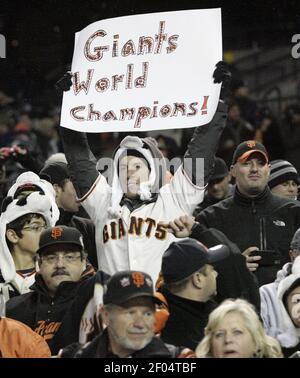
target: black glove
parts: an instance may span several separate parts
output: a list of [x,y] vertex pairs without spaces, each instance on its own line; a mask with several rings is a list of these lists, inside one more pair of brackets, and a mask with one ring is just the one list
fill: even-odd
[[72,85],[72,81],[71,79],[73,75],[71,75],[73,74],[69,71],[65,73],[62,78],[57,81],[55,85],[56,89],[63,91],[69,91]]
[[215,70],[213,74],[214,82],[215,83],[222,83],[220,95],[220,99],[224,100],[228,96],[230,92],[231,72],[230,72],[227,64],[223,61],[219,61],[216,65],[217,68]]
[[28,170],[35,172],[33,173],[38,173],[41,169],[43,166],[43,161],[33,154],[29,151],[27,147],[21,144],[19,144],[12,147],[13,152],[11,155],[12,159],[17,162],[21,164],[22,166]]

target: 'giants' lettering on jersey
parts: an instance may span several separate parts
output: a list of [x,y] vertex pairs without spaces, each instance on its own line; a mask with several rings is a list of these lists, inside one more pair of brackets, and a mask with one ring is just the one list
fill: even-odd
[[[149,218],[144,219],[133,216],[130,219],[130,224],[128,230],[128,235],[134,235],[149,238],[153,236],[158,239],[162,240],[166,239],[167,235],[167,228],[160,224],[156,224],[156,220]],[[103,229],[103,242],[105,243],[110,240],[114,240],[123,238],[126,234],[125,228],[121,218],[117,221],[113,221],[105,225]]]

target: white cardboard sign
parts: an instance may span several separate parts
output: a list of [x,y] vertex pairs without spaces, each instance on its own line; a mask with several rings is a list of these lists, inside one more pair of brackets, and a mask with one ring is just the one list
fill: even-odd
[[132,132],[193,127],[208,123],[212,118],[216,110],[221,85],[213,83],[212,76],[216,63],[222,59],[221,9],[205,9],[157,13],[122,17],[104,20],[91,24],[75,35],[75,45],[72,64],[73,84],[70,91],[64,93],[61,117],[61,125],[74,130],[88,132],[101,132],[124,131]]

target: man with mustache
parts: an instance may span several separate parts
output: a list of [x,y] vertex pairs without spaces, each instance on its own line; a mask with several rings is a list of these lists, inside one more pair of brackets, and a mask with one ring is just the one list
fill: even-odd
[[70,343],[79,341],[80,323],[84,320],[87,324],[90,320],[86,314],[87,308],[94,294],[95,284],[103,284],[105,275],[100,271],[96,275],[92,266],[87,264],[86,255],[83,247],[82,234],[75,228],[64,226],[57,226],[44,230],[40,237],[37,262],[39,270],[36,276],[36,282],[31,287],[32,292],[20,296],[7,302],[6,312],[9,317],[23,322],[46,340],[51,350],[52,354],[56,354],[60,349]]
[[[268,187],[268,180],[270,173],[270,168],[268,154],[264,145],[253,140],[241,142],[234,152],[231,168],[231,176],[235,178],[236,186],[233,196],[207,208],[198,215],[197,221],[207,227],[213,227],[221,231],[234,243],[239,247],[246,259],[249,270],[255,273],[260,286],[274,281],[278,269],[289,260],[288,250],[290,241],[300,224],[300,207],[297,202],[274,195]],[[265,252],[257,252],[260,256],[252,256],[257,250],[265,250]]]
[[64,225],[78,229],[81,233],[83,237],[83,242],[88,255],[88,259],[95,269],[98,268],[96,252],[95,237],[95,227],[92,221],[77,215],[80,210],[80,204],[77,202],[75,189],[71,179],[70,172],[66,163],[57,161],[58,162],[51,162],[45,165],[39,173],[39,176],[47,182],[51,183],[55,193],[55,200],[59,210],[59,218],[55,225]]

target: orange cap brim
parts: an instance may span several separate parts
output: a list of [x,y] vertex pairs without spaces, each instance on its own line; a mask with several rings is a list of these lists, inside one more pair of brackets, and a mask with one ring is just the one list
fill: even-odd
[[263,151],[259,150],[251,150],[246,152],[238,158],[237,162],[244,163],[246,162],[250,155],[252,155],[254,153],[259,153],[264,156],[265,159],[268,164],[269,159],[268,158],[268,157]]

